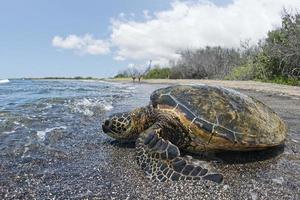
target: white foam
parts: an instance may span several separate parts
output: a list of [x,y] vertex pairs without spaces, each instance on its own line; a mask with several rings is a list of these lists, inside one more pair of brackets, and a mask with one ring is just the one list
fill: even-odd
[[299,141],[295,139],[292,139],[290,140],[296,143],[299,143]]
[[[1,133],[3,134],[10,134],[15,133],[18,128],[21,127],[27,127],[25,125],[16,121],[12,122],[16,125],[18,126],[16,127],[15,127],[10,131],[5,131]],[[0,120],[0,122],[3,121],[7,121],[5,120]]]
[[104,104],[104,109],[107,111],[109,111],[113,109],[113,106],[109,104],[105,105]]
[[5,131],[1,133],[5,135],[11,134],[15,132],[15,130],[11,130],[13,131]]
[[45,136],[47,132],[48,133],[54,130],[60,129],[64,129],[64,130],[68,128],[65,126],[58,126],[60,127],[46,128],[45,130],[41,131],[37,131],[37,134],[36,132],[38,139],[38,140],[43,141],[45,140]]
[[2,79],[1,81],[0,79],[0,84],[8,83],[11,82],[7,79]]
[[130,86],[132,87],[127,87],[128,90],[135,90],[137,88],[135,87]]
[[76,101],[72,104],[71,105],[71,109],[73,109],[73,111],[81,113],[88,116],[93,116],[94,114],[94,110],[100,109],[104,109],[105,111],[109,111],[112,109],[113,109],[112,103],[110,103],[104,100],[95,98],[83,98],[85,99],[75,100]]
[[17,121],[12,122],[16,125],[18,125],[22,127],[26,126],[25,125]]
[[119,89],[122,89],[122,91],[131,91],[136,90],[136,86],[134,86],[130,84],[121,84],[123,85],[118,84],[118,85],[115,86]]

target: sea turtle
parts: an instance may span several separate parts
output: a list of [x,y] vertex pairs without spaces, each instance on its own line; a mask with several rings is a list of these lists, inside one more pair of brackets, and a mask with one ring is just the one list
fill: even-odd
[[108,135],[120,141],[136,140],[137,160],[138,164],[149,178],[153,180],[163,181],[170,180],[195,180],[204,179],[213,181],[219,183],[224,179],[221,173],[213,173],[204,161],[200,161],[195,159],[190,156],[181,156],[180,151],[195,153],[225,151],[244,151],[259,150],[279,145],[284,142],[287,132],[285,124],[275,112],[261,102],[253,98],[234,90],[218,86],[198,85],[176,85],[154,91],[150,97],[151,103],[146,107],[136,109],[130,112],[115,114],[105,121],[102,126],[104,132]]

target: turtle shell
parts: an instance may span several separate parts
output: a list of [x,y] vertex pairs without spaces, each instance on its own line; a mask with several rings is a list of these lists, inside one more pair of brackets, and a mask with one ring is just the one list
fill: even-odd
[[156,90],[150,97],[153,106],[159,110],[173,112],[194,138],[201,139],[202,143],[206,144],[206,148],[211,149],[242,150],[264,148],[281,144],[285,139],[287,132],[285,124],[276,113],[263,103],[253,98],[234,90],[217,86],[199,85],[178,85]]

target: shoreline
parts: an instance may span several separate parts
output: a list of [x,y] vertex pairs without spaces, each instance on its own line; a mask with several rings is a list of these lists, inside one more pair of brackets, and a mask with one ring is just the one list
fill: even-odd
[[[298,132],[300,128],[300,97],[295,98],[288,96],[275,95],[265,92],[257,92],[253,90],[239,90],[245,94],[259,100],[276,112],[286,123],[289,131],[284,145],[269,150],[239,153],[225,153],[217,157],[219,162],[215,162],[203,159],[203,156],[195,157],[203,166],[211,166],[213,170],[222,173],[225,181],[221,184],[204,181],[153,182],[146,178],[143,172],[136,163],[136,151],[133,144],[125,144],[117,142],[104,134],[101,127],[108,115],[127,111],[142,106],[148,105],[150,94],[157,89],[173,84],[182,83],[197,83],[201,80],[147,80],[140,84],[133,84],[129,79],[121,81],[73,80],[71,82],[50,80],[24,81],[17,82],[17,91],[13,81],[11,86],[3,87],[5,104],[1,117],[3,125],[0,129],[2,156],[0,156],[1,179],[0,184],[0,197],[13,198],[35,198],[39,199],[66,198],[133,199],[247,199],[253,197],[260,199],[277,199],[282,196],[286,199],[299,199],[300,189],[299,175],[300,145],[300,138]],[[31,100],[25,102],[12,98],[18,95]],[[113,110],[105,110],[105,105],[113,105]],[[85,81],[92,82],[85,85]]]
[[[254,81],[238,81],[224,80],[192,79],[143,79],[140,83],[136,82],[134,83],[137,84],[167,84],[171,85],[180,84],[201,84],[214,85],[226,87],[234,89],[252,90],[260,92],[263,92],[274,93],[278,95],[287,96],[285,95],[300,97],[300,87],[296,86],[284,85],[274,83],[270,83]],[[126,83],[133,83],[131,79],[123,78],[121,79],[103,79],[103,81],[111,82]]]

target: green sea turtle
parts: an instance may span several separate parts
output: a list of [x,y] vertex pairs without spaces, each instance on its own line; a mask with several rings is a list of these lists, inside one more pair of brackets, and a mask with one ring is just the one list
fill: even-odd
[[160,89],[153,92],[150,98],[152,102],[146,107],[136,109],[130,112],[116,114],[107,119],[102,126],[104,132],[115,139],[122,141],[136,140],[137,160],[138,164],[149,178],[153,180],[163,181],[170,180],[194,180],[205,179],[220,183],[224,179],[221,173],[213,173],[210,167],[203,161],[196,160],[189,156],[181,156],[180,151],[195,153],[225,151],[245,151],[258,150],[282,144],[284,142],[287,132],[285,124],[275,112],[261,102],[234,90],[217,86],[199,85],[178,85]]

